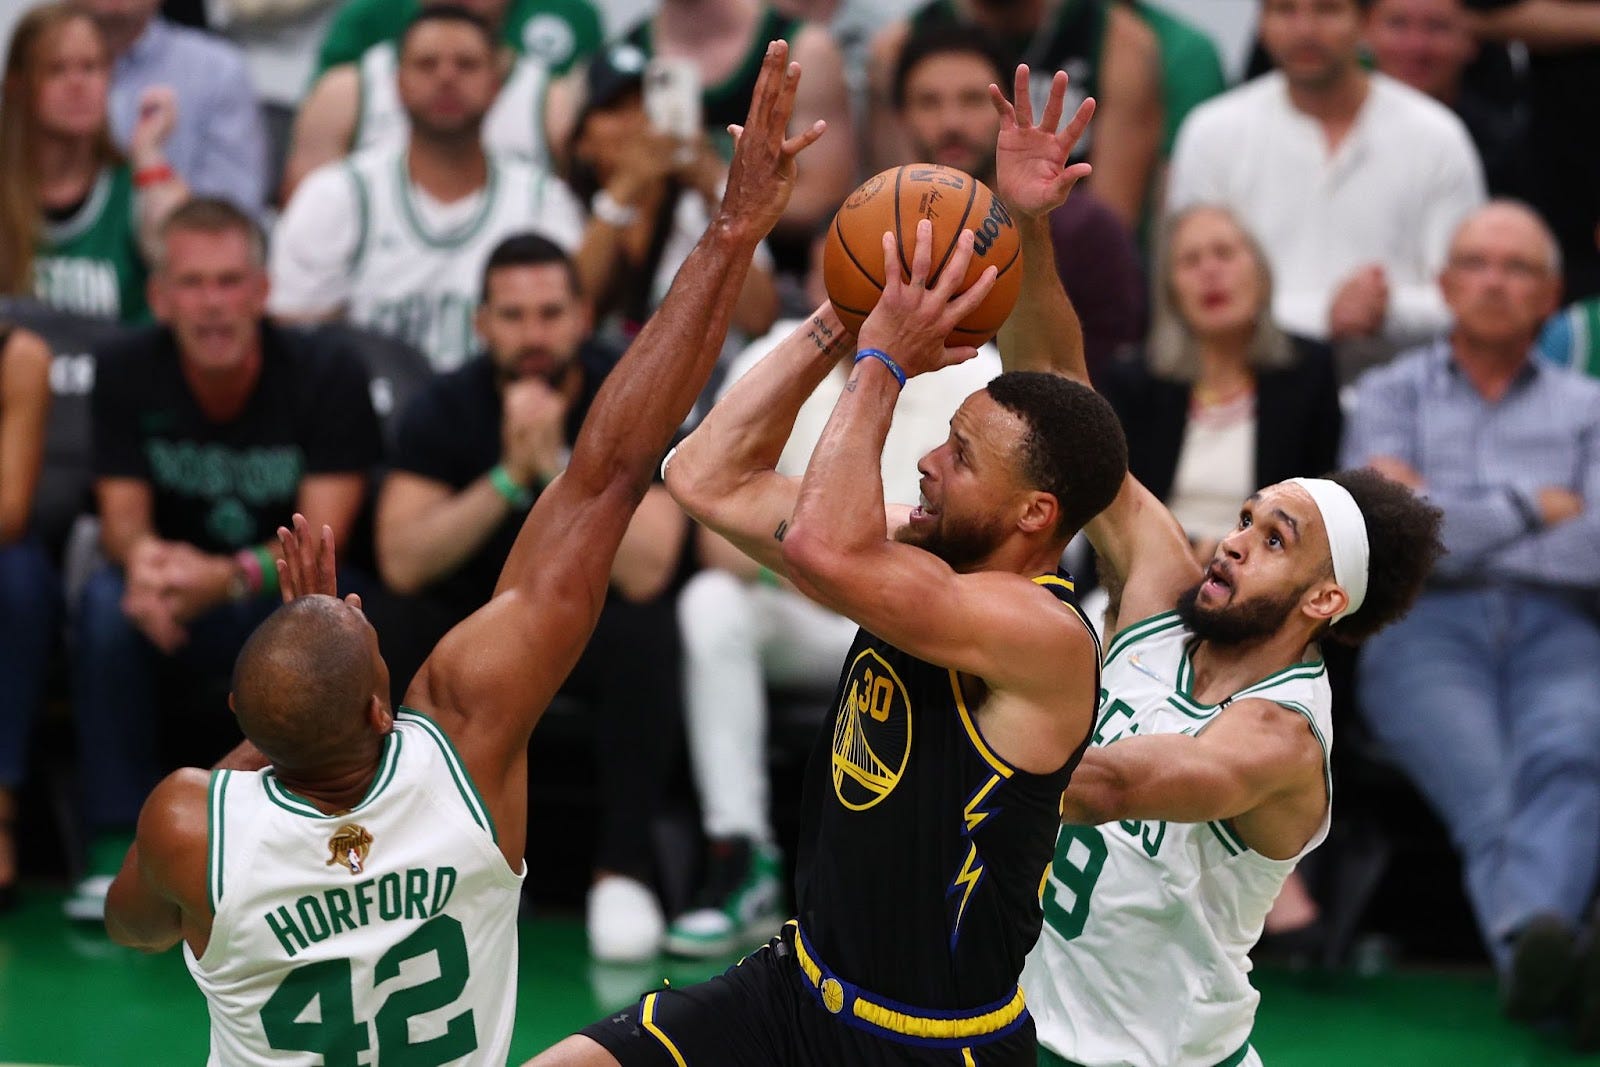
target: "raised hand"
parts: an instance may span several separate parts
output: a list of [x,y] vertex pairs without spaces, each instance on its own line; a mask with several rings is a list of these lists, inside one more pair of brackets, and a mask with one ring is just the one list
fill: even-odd
[[1015,74],[1014,90],[1015,104],[1007,101],[998,86],[990,85],[990,98],[1001,119],[996,155],[997,193],[1012,212],[1027,216],[1044,216],[1065,202],[1075,184],[1091,173],[1088,163],[1065,164],[1085,132],[1096,108],[1093,98],[1085,99],[1065,127],[1057,132],[1064,110],[1068,76],[1060,70],[1055,74],[1047,104],[1038,125],[1034,125],[1027,65],[1019,65]]
[[168,86],[150,86],[139,97],[137,119],[129,140],[129,154],[136,167],[143,167],[164,159],[163,148],[176,126],[178,105],[176,93]]
[[[294,513],[290,527],[279,527],[277,533],[283,555],[276,563],[283,603],[287,603],[302,596],[317,595],[337,596],[335,552],[331,527],[323,525],[318,536],[313,538],[308,520],[301,513]],[[344,599],[358,609],[361,601],[357,595],[351,594]]]
[[768,44],[745,125],[728,127],[737,141],[717,222],[764,238],[781,216],[792,194],[797,170],[796,156],[820,137],[827,127],[821,119],[795,137],[786,137],[801,73],[799,63],[788,63],[788,43],[780,40]]
[[973,254],[974,233],[963,229],[955,249],[933,286],[927,284],[932,262],[932,223],[926,219],[918,221],[910,280],[903,280],[897,241],[892,231],[883,235],[886,286],[858,336],[859,347],[883,350],[899,365],[908,378],[968,360],[978,352],[974,346],[945,347],[950,332],[983,302],[998,277],[997,269],[990,265],[967,290],[956,297],[956,290],[964,279]]

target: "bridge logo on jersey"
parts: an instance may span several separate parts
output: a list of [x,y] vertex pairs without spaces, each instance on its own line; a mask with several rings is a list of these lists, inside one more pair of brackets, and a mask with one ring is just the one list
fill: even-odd
[[912,728],[911,708],[906,688],[892,667],[875,651],[869,648],[859,654],[849,668],[833,736],[832,777],[836,795],[843,806],[858,811],[869,809],[893,791],[906,767],[910,751]]
[[348,868],[353,876],[361,874],[373,841],[372,834],[359,824],[346,824],[341,826],[328,842],[330,857],[325,862],[325,866],[339,865]]

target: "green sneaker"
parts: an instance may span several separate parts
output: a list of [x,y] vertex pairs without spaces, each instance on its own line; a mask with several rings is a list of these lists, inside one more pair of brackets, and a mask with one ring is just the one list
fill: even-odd
[[63,903],[63,910],[67,918],[81,922],[104,923],[106,897],[110,887],[134,839],[132,834],[99,836],[90,843],[88,858],[88,873],[75,886],[72,894]]
[[742,838],[713,842],[708,862],[707,879],[696,906],[673,921],[666,932],[664,947],[669,954],[696,959],[727,955],[739,949],[761,943],[775,934],[783,921],[782,854],[773,846]]

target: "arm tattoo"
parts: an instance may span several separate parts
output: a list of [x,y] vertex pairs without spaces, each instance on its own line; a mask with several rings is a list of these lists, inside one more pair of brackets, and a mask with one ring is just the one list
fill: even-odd
[[839,347],[841,337],[819,316],[814,315],[811,320],[811,328],[808,332],[807,336],[819,352],[825,353],[830,352]]
[[783,542],[786,536],[789,526],[788,520],[784,520],[779,523],[773,535],[778,542]]

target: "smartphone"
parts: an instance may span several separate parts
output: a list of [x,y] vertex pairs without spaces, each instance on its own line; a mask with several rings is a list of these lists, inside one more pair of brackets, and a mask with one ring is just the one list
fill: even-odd
[[693,144],[700,138],[703,123],[700,79],[698,69],[692,60],[684,58],[656,58],[649,61],[644,74],[644,105],[648,120],[657,131],[673,137],[686,144]]

